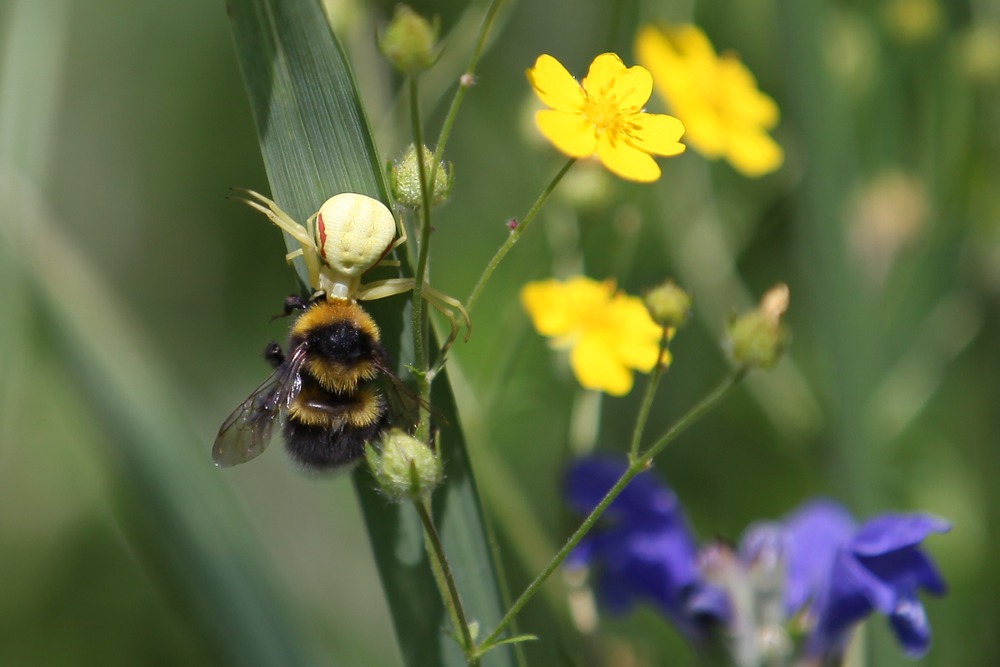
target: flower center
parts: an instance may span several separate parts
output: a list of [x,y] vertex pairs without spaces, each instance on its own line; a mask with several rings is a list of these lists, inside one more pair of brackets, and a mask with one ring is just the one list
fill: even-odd
[[621,110],[617,98],[612,95],[604,95],[594,98],[588,97],[583,106],[582,114],[587,121],[593,125],[598,134],[606,133],[613,135],[617,135],[622,132],[624,124],[624,115]]

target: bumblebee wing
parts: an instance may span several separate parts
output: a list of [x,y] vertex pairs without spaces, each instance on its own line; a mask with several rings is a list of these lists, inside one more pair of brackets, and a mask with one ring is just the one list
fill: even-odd
[[389,409],[394,425],[410,429],[417,425],[421,408],[428,410],[431,414],[432,418],[444,425],[448,424],[447,420],[429,403],[420,397],[416,391],[406,383],[384,364],[378,363],[378,367],[384,380],[381,385],[385,392]]
[[300,372],[308,348],[303,344],[296,348],[293,352],[225,421],[221,427],[212,448],[213,462],[220,467],[227,467],[248,461],[262,453],[269,444],[275,422],[299,392],[302,384]]

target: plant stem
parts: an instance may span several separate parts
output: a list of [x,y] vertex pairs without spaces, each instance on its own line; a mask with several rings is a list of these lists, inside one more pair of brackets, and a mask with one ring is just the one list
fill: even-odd
[[671,333],[669,328],[664,327],[662,331],[658,357],[645,391],[642,404],[634,428],[629,453],[629,462],[631,463],[637,460],[639,455],[639,447],[651,407],[661,378],[665,370],[662,360],[664,355],[668,348]]
[[469,661],[470,666],[478,666],[479,660],[475,654],[475,645],[453,574],[438,533],[434,525],[427,499],[413,501],[424,528],[428,551],[432,559],[435,573],[440,576],[435,576],[443,600],[461,637],[463,650]]
[[668,444],[710,410],[718,405],[743,378],[747,372],[747,367],[740,367],[731,374],[715,389],[671,427],[644,455],[630,462],[629,466],[619,479],[542,571],[528,586],[518,599],[514,602],[496,627],[479,645],[475,655],[480,656],[489,650],[509,624],[552,573],[556,570],[633,478],[640,473],[648,469],[654,456],[663,450]]
[[[434,184],[438,168],[443,159],[445,146],[450,136],[458,111],[470,86],[461,81],[452,100],[441,130],[435,149],[429,181]],[[486,39],[501,6],[505,0],[493,0],[485,17],[475,44],[472,56],[463,76],[473,77],[484,48]]]
[[525,216],[510,233],[508,237],[492,258],[477,282],[465,304],[467,312],[471,313],[485,286],[499,264],[537,215],[543,205],[556,186],[578,158],[570,158],[543,191]]
[[721,402],[743,379],[749,370],[748,366],[740,366],[728,376],[708,395],[678,421],[638,459],[637,463],[645,467],[672,441],[695,422]]
[[542,571],[528,586],[519,598],[515,601],[496,627],[483,641],[478,651],[479,656],[491,648],[491,644],[497,640],[503,631],[548,578],[561,564],[573,549],[593,526],[613,500],[618,496],[632,478],[642,470],[636,464],[632,464],[596,507]]
[[420,418],[415,437],[426,442],[429,438],[429,412],[424,406],[428,404],[430,393],[427,352],[424,340],[425,320],[426,316],[422,295],[423,286],[425,281],[429,254],[430,225],[430,197],[429,184],[424,157],[423,133],[419,107],[418,84],[417,75],[411,75],[409,80],[410,114],[421,196],[421,211],[419,217],[418,257],[415,269],[412,308],[412,321],[414,352],[414,364],[417,369],[417,392],[421,399]]

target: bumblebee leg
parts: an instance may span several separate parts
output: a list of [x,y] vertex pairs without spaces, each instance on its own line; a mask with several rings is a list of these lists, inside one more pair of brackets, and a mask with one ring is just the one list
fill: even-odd
[[309,305],[309,301],[298,295],[292,294],[285,298],[283,309],[286,316],[291,314],[294,310],[306,310]]
[[292,294],[284,300],[282,313],[272,316],[271,321],[291,315],[295,310],[303,311],[307,309],[309,305],[309,301],[298,295]]
[[285,356],[280,346],[277,342],[270,342],[265,348],[264,353],[264,357],[272,367],[276,369],[283,364],[285,360]]

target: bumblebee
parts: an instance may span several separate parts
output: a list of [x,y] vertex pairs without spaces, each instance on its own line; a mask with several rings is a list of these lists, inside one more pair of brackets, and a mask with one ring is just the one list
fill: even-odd
[[[243,191],[248,196],[241,200],[265,214],[273,223],[296,239],[301,247],[285,256],[288,261],[303,257],[313,293],[309,300],[293,297],[286,300],[285,315],[300,311],[290,331],[287,355],[276,342],[268,346],[264,355],[275,370],[224,422],[211,449],[214,463],[223,468],[256,458],[269,444],[275,423],[284,416],[283,435],[290,457],[307,468],[323,470],[351,464],[363,455],[366,444],[376,440],[389,423],[387,400],[377,387],[380,376],[393,377],[377,324],[357,301],[386,297],[413,289],[413,279],[397,278],[361,284],[363,274],[378,265],[389,265],[386,255],[407,240],[402,228],[396,241],[396,219],[381,202],[360,194],[344,193],[330,198],[304,226],[295,222],[272,201],[253,191]],[[428,302],[449,317],[453,328],[444,350],[457,338],[458,324],[454,310],[461,312],[467,332],[470,324],[461,303],[424,285],[421,293]]]

